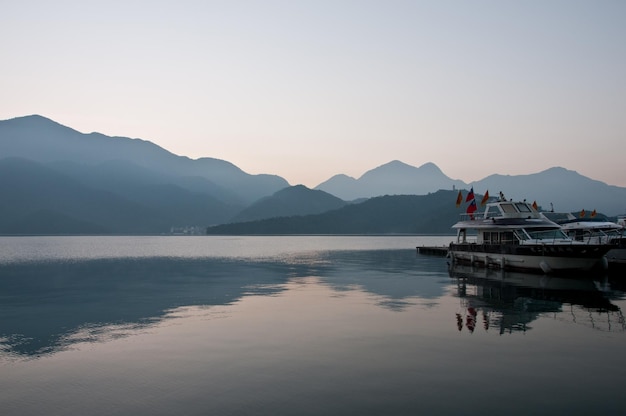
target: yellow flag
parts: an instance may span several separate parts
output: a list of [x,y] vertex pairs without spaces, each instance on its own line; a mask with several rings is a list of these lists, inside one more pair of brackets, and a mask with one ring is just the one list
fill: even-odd
[[582,218],[585,217],[586,213],[584,209],[582,209],[580,213],[580,217]]
[[481,206],[484,206],[487,202],[489,198],[489,191],[487,190],[484,195],[481,201]]
[[456,202],[456,207],[460,207],[460,206],[462,202],[462,193],[459,189],[459,191]]
[[590,217],[592,218],[596,216],[597,214],[596,210],[594,209],[591,214]]

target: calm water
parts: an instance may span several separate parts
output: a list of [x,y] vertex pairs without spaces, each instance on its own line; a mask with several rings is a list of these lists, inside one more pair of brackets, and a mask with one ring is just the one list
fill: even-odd
[[0,415],[289,415],[546,414],[626,414],[626,402],[622,399],[626,370],[625,277],[596,275],[572,279],[465,269],[449,271],[444,258],[416,254],[415,246],[446,244],[451,237],[0,237]]

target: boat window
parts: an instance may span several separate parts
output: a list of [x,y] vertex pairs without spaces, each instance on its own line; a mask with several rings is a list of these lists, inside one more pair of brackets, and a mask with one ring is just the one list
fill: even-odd
[[483,235],[483,242],[487,244],[497,244],[499,240],[499,233],[497,232],[484,232]]
[[525,203],[516,203],[515,205],[520,212],[532,212],[530,207]]
[[523,229],[520,229],[513,231],[514,236],[519,240],[526,240],[530,239],[530,237]]
[[516,242],[517,240],[514,233],[509,231],[505,232],[502,232],[500,236],[501,240],[501,242],[505,244],[512,243]]
[[498,217],[501,215],[500,211],[496,205],[492,205],[487,208],[486,218],[491,218]]
[[517,213],[517,212],[514,207],[513,204],[507,203],[505,204],[501,204],[500,206],[505,213],[513,213],[511,214]]
[[565,234],[561,229],[548,229],[546,230],[539,230],[527,231],[531,238],[536,239],[558,239],[569,238]]

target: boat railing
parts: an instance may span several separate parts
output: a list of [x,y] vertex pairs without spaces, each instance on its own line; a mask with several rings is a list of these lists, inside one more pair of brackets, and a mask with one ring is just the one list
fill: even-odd
[[527,229],[526,232],[530,239],[537,240],[549,240],[547,241],[570,239],[559,227],[554,229],[544,230],[537,230]]
[[607,243],[613,245],[617,245],[621,247],[622,247],[626,246],[626,231],[625,229],[622,229],[618,230],[613,230],[606,233],[607,237]]
[[470,213],[460,213],[460,220],[462,221],[466,221],[479,219],[483,219],[484,217],[484,211],[480,212],[476,211],[478,212]]
[[568,236],[577,241],[583,242],[589,244],[618,244],[623,237],[623,230],[610,230],[606,231],[599,229],[589,229],[581,231],[579,230],[573,230],[568,233]]
[[532,231],[526,230],[530,238],[522,241],[522,244],[532,244],[555,245],[555,244],[562,245],[566,244],[577,245],[583,244],[592,245],[613,244],[606,239],[596,235],[592,237],[583,239],[575,239],[569,236],[559,229],[552,230]]

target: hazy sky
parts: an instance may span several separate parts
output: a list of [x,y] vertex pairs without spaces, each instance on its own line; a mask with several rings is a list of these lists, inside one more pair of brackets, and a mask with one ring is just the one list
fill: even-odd
[[0,14],[0,120],[37,113],[80,131],[147,139],[178,155],[225,159],[249,173],[278,174],[291,183],[313,187],[340,172],[357,178],[366,171],[396,159],[417,167],[432,161],[449,177],[471,182],[492,174],[531,174],[558,165],[612,185],[626,186],[626,0],[416,1],[379,0],[191,1],[24,1],[3,2]]

